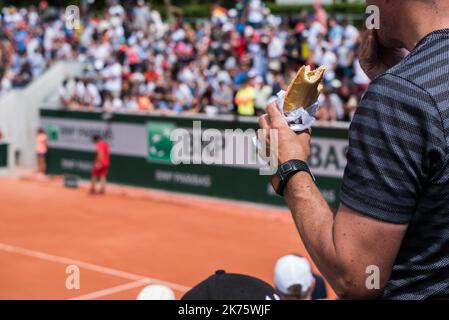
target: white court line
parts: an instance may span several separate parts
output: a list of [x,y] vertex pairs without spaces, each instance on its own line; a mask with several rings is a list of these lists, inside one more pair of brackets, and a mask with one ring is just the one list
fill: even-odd
[[151,283],[151,282],[144,279],[145,280],[136,281],[101,290],[90,293],[73,298],[69,299],[70,300],[90,300],[111,295],[117,293],[125,291],[146,285]]
[[143,281],[147,283],[152,283],[165,285],[175,290],[182,292],[187,292],[191,288],[179,284],[165,281],[140,275],[122,271],[86,262],[65,257],[48,254],[43,252],[26,249],[2,243],[0,243],[0,250],[13,253],[19,254],[30,257],[66,265],[75,265],[79,267],[104,274],[127,279],[130,280],[134,280],[134,282]]

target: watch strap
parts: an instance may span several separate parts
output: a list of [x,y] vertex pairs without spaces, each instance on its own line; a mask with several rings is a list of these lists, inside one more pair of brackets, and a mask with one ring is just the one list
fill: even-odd
[[296,173],[301,172],[307,172],[312,178],[315,182],[315,178],[312,173],[307,163],[303,161],[299,160],[289,160],[279,166],[276,174],[280,180],[278,188],[276,192],[283,197],[285,188],[288,182]]

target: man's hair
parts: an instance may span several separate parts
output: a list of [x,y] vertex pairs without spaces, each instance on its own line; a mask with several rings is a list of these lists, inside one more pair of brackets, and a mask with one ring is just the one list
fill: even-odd
[[291,286],[288,288],[288,295],[290,296],[299,297],[297,298],[302,298],[305,294],[302,293],[302,286],[300,284],[296,284]]
[[98,134],[94,134],[92,137],[92,141],[94,142],[98,142],[101,138]]

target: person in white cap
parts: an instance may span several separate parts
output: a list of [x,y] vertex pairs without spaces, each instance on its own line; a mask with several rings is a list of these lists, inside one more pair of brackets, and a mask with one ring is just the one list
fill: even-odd
[[136,300],[171,300],[169,301],[175,300],[175,295],[172,289],[166,286],[153,284],[154,285],[149,285],[142,289],[138,295]]
[[310,265],[306,258],[291,254],[282,257],[276,262],[274,273],[274,279],[275,287],[284,300],[312,300],[312,293],[315,287],[315,279]]

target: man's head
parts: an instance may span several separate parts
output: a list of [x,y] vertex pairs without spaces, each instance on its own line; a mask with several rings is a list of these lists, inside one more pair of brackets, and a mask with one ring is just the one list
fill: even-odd
[[306,258],[294,254],[290,254],[280,258],[275,265],[274,275],[274,279],[276,290],[281,294],[283,299],[292,300],[309,300],[313,291],[315,286],[315,282],[310,265]]
[[444,12],[443,8],[449,7],[449,0],[366,0],[367,6],[374,5],[379,8],[380,18],[380,28],[377,33],[380,43],[384,46],[390,48],[399,48],[406,47],[408,39],[412,34],[420,29],[420,25],[426,25],[438,19],[438,15]]
[[95,143],[99,142],[101,139],[101,137],[97,134],[96,134],[92,136],[92,141]]
[[[368,6],[374,5],[379,8],[380,18],[380,28],[377,32],[380,42],[383,46],[388,47],[402,47],[400,31],[402,27],[403,22],[402,15],[403,0],[366,0]],[[410,1],[416,1],[414,0],[407,0]]]

